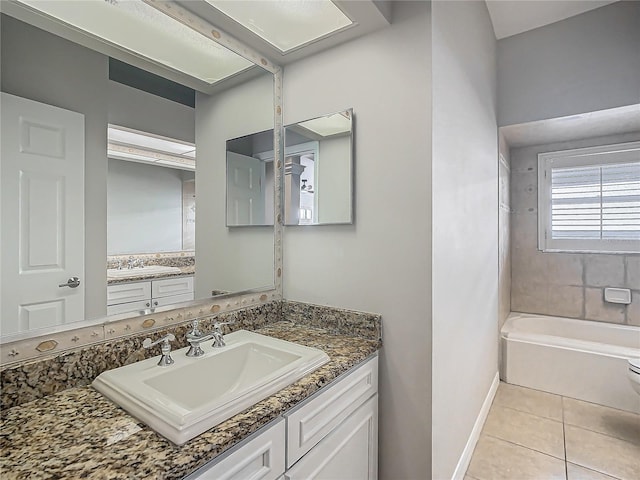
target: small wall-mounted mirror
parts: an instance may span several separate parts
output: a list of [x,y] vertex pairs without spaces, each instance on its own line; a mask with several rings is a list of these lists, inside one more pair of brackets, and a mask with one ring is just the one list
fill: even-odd
[[284,203],[285,225],[352,224],[353,218],[353,110],[350,109],[343,111],[285,126],[285,165],[284,178],[285,196]]
[[227,163],[226,176],[226,223],[227,227],[248,226],[273,226],[274,216],[274,130],[270,129],[265,131],[251,134],[226,141],[226,159]]

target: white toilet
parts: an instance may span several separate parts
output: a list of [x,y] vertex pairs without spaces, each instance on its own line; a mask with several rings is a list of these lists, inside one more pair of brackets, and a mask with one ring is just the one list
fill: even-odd
[[629,368],[628,369],[628,377],[634,390],[640,395],[640,358],[636,358],[634,359],[629,359],[628,364]]

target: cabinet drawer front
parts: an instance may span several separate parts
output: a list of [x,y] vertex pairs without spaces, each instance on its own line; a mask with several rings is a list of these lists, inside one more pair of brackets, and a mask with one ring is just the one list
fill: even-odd
[[377,355],[359,367],[307,403],[290,413],[285,415],[287,422],[287,467],[290,467],[352,413],[364,402],[378,391],[378,359]]
[[306,455],[292,468],[285,473],[285,480],[339,479],[364,480],[375,480],[377,476],[377,444],[378,438],[377,429],[377,404],[378,396],[374,395],[362,405]]
[[151,304],[151,299],[139,301],[107,306],[107,315],[112,315],[131,312],[139,312],[150,308]]
[[194,295],[192,291],[191,293],[169,296],[165,297],[155,298],[152,301],[152,305],[155,309],[155,307],[160,307],[168,305],[175,304],[182,302],[190,301],[194,299]]
[[107,288],[107,305],[112,305],[137,301],[146,300],[151,298],[151,282],[147,281],[148,282],[122,283],[124,284],[109,285]]
[[152,297],[155,298],[191,293],[193,292],[193,276],[188,277],[183,277],[171,278],[160,280],[156,280],[152,281]]
[[188,476],[185,480],[278,480],[285,471],[285,421],[283,419],[277,423],[242,445],[220,460],[214,460],[211,465],[207,465]]

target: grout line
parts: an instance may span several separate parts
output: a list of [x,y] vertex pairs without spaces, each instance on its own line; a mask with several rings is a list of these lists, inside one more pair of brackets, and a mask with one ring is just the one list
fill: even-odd
[[501,408],[504,408],[529,415],[532,416],[546,420],[552,421],[558,423],[563,423],[563,419],[559,420],[553,418],[535,414],[533,413],[509,406],[500,404],[495,405]]
[[574,465],[589,471],[592,472],[611,478],[613,480],[622,480],[620,478],[607,473],[602,472],[586,466],[573,462],[567,462],[567,465],[570,464]]
[[483,433],[483,435],[508,443],[512,445],[544,455],[559,461],[563,461],[565,464],[565,471],[566,469],[566,461],[561,458],[539,450],[509,440],[493,435],[487,433]]

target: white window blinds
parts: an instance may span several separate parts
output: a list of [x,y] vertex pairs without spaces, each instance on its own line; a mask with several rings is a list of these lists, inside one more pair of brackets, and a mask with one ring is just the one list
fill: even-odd
[[[609,150],[603,147],[539,155],[539,205],[540,249],[547,251],[586,251],[631,252],[640,250],[640,144],[611,145]],[[638,148],[627,148],[634,145]]]

